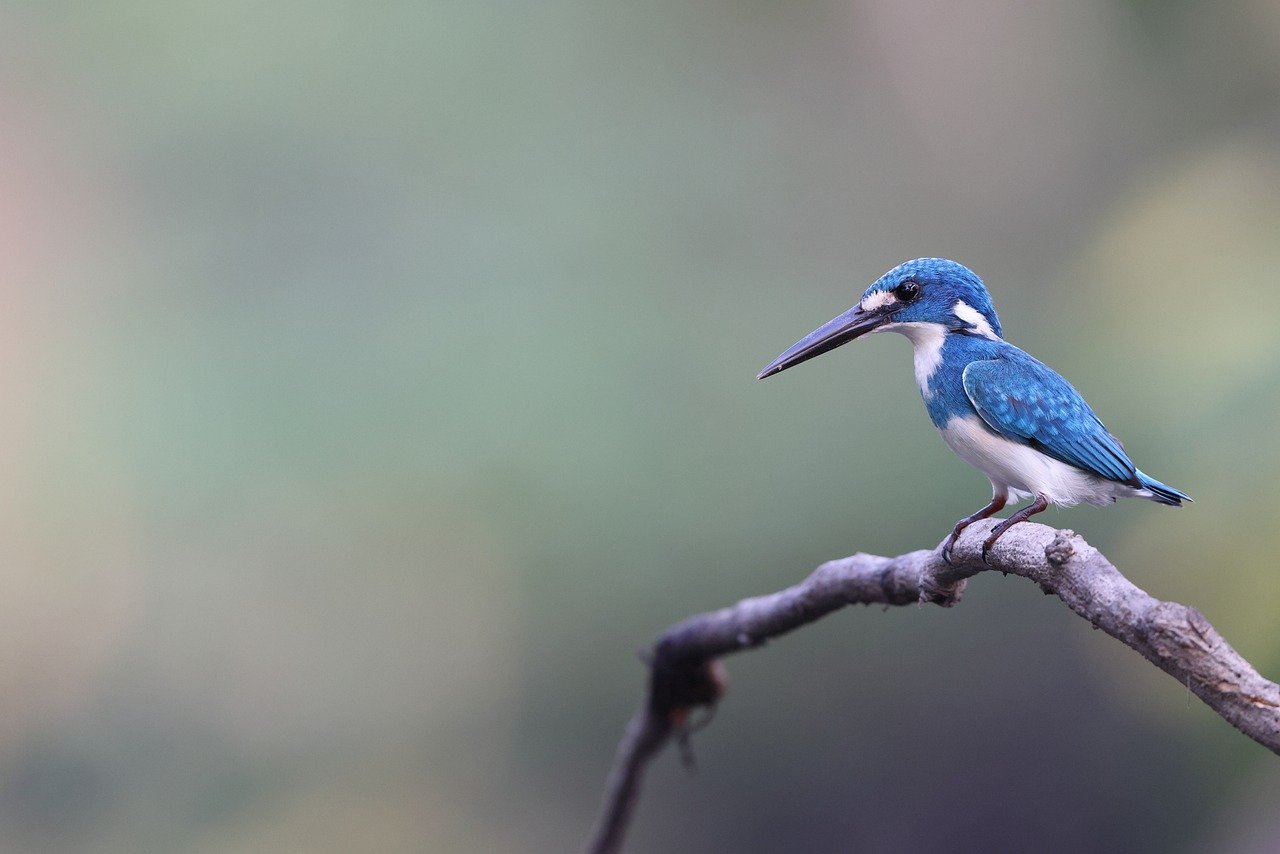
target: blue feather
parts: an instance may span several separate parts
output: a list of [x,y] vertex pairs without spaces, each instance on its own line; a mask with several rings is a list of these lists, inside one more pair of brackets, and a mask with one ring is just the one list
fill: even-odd
[[999,358],[969,363],[962,371],[964,389],[977,412],[992,429],[1006,438],[1029,444],[1056,459],[1109,480],[1140,488],[1135,467],[1116,438],[1112,436],[1081,396],[1069,383],[1049,367],[1011,345],[1005,344]]

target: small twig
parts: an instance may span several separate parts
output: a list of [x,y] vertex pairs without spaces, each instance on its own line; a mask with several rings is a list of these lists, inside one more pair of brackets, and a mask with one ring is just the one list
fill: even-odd
[[720,657],[755,647],[850,604],[908,605],[923,602],[949,607],[959,602],[968,578],[989,569],[1034,580],[1044,593],[1056,595],[1075,613],[1133,649],[1178,680],[1229,723],[1271,751],[1280,754],[1280,686],[1264,678],[1224,640],[1201,613],[1193,608],[1155,599],[1129,582],[1106,558],[1073,533],[1025,522],[1010,529],[983,563],[980,544],[996,520],[973,524],[956,545],[950,565],[943,561],[938,549],[917,551],[891,558],[860,554],[823,564],[801,583],[773,594],[747,599],[728,608],[695,616],[666,630],[649,656],[650,677],[648,697],[621,741],[607,786],[602,818],[586,849],[593,854],[611,854],[620,850],[648,763],[673,736],[687,735],[691,712],[699,708],[714,708],[726,688]]

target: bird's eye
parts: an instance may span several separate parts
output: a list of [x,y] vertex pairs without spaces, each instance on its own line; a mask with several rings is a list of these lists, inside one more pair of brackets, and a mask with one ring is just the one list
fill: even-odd
[[898,285],[893,291],[902,302],[909,302],[915,300],[919,295],[920,291],[920,287],[918,283],[912,280],[907,280]]

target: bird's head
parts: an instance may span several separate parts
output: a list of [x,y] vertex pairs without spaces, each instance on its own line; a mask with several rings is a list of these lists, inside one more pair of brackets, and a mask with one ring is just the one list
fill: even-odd
[[903,263],[886,273],[866,290],[857,304],[803,338],[773,361],[759,374],[759,378],[770,376],[871,332],[886,331],[912,332],[929,323],[946,332],[998,338],[1002,335],[1001,326],[988,293],[980,278],[961,264],[940,258],[922,258]]

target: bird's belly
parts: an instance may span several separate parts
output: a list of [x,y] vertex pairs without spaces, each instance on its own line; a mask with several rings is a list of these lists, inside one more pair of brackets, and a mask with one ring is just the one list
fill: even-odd
[[995,433],[976,415],[952,417],[941,431],[944,440],[958,456],[988,476],[994,486],[1007,488],[1018,498],[1041,494],[1052,504],[1068,506],[1083,502],[1100,505],[1112,504],[1118,496],[1134,494],[1131,487],[1109,481],[1057,460],[1031,447],[1005,438]]

